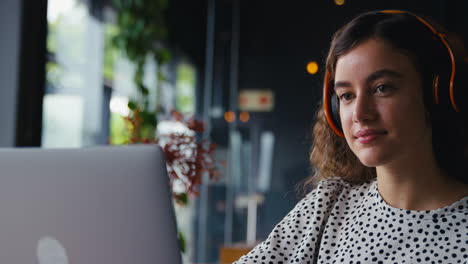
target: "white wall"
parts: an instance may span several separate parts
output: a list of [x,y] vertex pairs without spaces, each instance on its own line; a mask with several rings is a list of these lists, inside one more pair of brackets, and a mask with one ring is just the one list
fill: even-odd
[[16,108],[18,84],[19,58],[20,43],[21,17],[21,1],[17,0],[1,0],[0,3],[0,147],[10,146],[14,146],[15,142],[16,112]]

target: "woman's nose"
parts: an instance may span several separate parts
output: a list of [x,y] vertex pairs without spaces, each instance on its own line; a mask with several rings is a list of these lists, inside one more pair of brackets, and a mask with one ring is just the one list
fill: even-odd
[[367,95],[360,95],[356,98],[353,113],[353,121],[356,122],[360,123],[372,121],[376,118],[377,114],[375,107],[375,102],[373,102],[372,97]]

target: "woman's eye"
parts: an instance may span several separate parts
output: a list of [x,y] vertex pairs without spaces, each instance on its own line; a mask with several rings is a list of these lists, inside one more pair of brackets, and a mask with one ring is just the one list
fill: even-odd
[[375,88],[375,92],[378,93],[385,93],[389,92],[392,88],[391,86],[387,85],[379,85]]
[[339,96],[340,101],[346,101],[352,99],[352,94],[350,93],[344,93],[340,95]]

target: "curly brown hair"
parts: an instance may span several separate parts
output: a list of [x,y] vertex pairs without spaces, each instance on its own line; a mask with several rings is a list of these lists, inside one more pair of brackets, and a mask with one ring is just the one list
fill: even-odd
[[[450,175],[468,184],[467,170],[468,158],[468,140],[466,134],[468,130],[466,110],[460,113],[454,112],[448,104],[437,105],[433,103],[432,84],[434,75],[439,74],[442,80],[447,82],[450,71],[450,60],[447,50],[431,31],[412,15],[407,13],[391,14],[374,11],[360,15],[344,26],[334,34],[326,62],[326,69],[330,74],[330,84],[333,88],[336,63],[339,57],[366,40],[376,38],[383,40],[412,59],[422,78],[424,103],[427,114],[427,120],[432,129],[433,138],[432,143],[435,157],[439,167]],[[360,183],[377,178],[375,167],[367,167],[362,164],[348,146],[346,140],[336,135],[327,123],[322,105],[317,112],[313,132],[313,143],[310,155],[310,161],[314,169],[314,174],[306,182],[306,186],[315,185],[318,181],[334,177],[338,177],[348,182]],[[467,64],[457,62],[457,74],[456,85],[466,87],[466,68],[462,68]],[[459,93],[459,98],[467,98]],[[459,89],[461,93],[468,89]]]
[[312,150],[310,154],[310,162],[315,168],[315,172],[311,179],[313,185],[318,181],[325,179],[339,176],[342,179],[349,182],[362,182],[374,179],[376,176],[375,168],[364,166],[350,149],[345,139],[338,136],[332,131],[327,123],[322,106],[316,116],[316,121],[313,130],[314,137]]

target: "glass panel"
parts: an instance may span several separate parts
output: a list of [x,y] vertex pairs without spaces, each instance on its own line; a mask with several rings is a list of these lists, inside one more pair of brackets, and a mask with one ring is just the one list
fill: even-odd
[[[52,147],[78,147],[82,146],[82,134],[79,132],[83,131],[83,99],[81,96],[57,94],[49,94],[44,97],[43,102],[43,127],[42,142],[43,146]],[[60,131],[67,131],[67,133],[63,133]]]
[[187,63],[180,63],[177,67],[176,92],[176,109],[182,113],[187,114],[193,114],[195,111],[195,92],[196,78],[196,74],[195,70],[193,66]]
[[102,71],[104,43],[103,27],[101,23],[89,14],[87,5],[84,1],[70,0],[50,0],[48,4],[48,30],[47,45],[49,57],[47,64],[47,79],[46,94],[44,98],[43,119],[43,147],[79,147],[106,143],[108,131],[103,120],[107,118],[105,104],[106,99],[104,90]]
[[[136,67],[120,51],[113,47],[112,39],[119,32],[115,22],[115,14],[112,9],[104,8],[102,22],[90,15],[88,1],[76,0],[48,0],[48,19],[49,29],[47,41],[48,53],[46,94],[43,99],[43,147],[80,147],[101,144],[126,144],[129,137],[124,117],[129,115],[128,102],[131,100],[138,100],[138,92],[133,80]],[[185,60],[177,64],[169,64],[162,67],[170,81],[165,82],[159,86],[161,90],[157,92],[158,76],[158,65],[152,58],[148,58],[145,65],[145,74],[143,81],[149,90],[149,109],[154,109],[159,102],[164,112],[159,118],[158,131],[161,135],[172,132],[185,132],[177,123],[164,121],[170,111],[176,109],[187,116],[195,113],[196,68]],[[196,199],[193,199],[187,207],[175,206],[179,230],[184,234],[187,245],[184,262],[189,264],[196,248],[194,229],[194,223],[196,216]]]
[[129,136],[127,129],[127,125],[125,122],[124,117],[128,116],[129,112],[128,106],[128,98],[124,96],[112,96],[110,102],[110,134],[109,143],[115,145],[126,144]]

